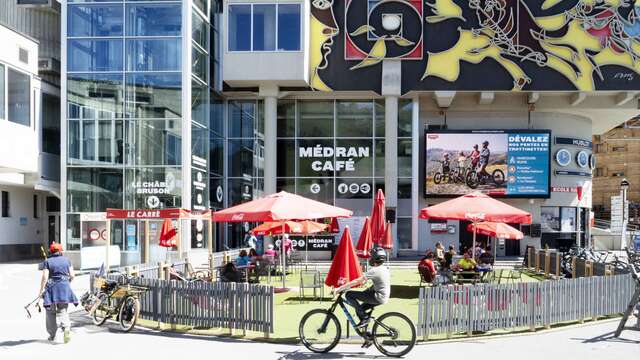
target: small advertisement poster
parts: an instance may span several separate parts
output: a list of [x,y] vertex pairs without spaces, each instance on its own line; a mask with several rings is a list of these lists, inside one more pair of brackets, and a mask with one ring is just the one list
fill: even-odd
[[475,191],[479,191],[492,196],[505,197],[549,197],[550,151],[550,130],[518,130],[448,131],[427,131],[425,137],[426,151],[425,162],[425,196],[459,196]]

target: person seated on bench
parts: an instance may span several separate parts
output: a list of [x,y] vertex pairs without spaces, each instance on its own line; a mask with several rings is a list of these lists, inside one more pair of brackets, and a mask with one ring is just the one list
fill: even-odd
[[436,268],[434,262],[434,253],[429,250],[419,263],[418,265],[418,269],[423,281],[430,284],[435,282],[437,273]]
[[246,250],[242,249],[244,250],[241,250],[237,258],[236,259],[236,265],[239,266],[246,266],[250,264],[250,259],[248,255]]
[[[475,271],[477,264],[475,260],[471,258],[470,253],[465,251],[463,259],[460,260],[457,265],[461,271],[467,272],[471,272]],[[462,274],[462,277],[466,279],[472,279],[474,276],[474,274]]]
[[491,271],[494,260],[494,258],[491,253],[491,248],[487,246],[487,250],[483,253],[482,253],[478,259],[478,263],[476,267],[478,271]]
[[274,258],[277,256],[277,252],[274,249],[274,245],[272,244],[268,244],[267,248],[264,252],[263,256],[266,256]]
[[231,262],[228,262],[224,267],[220,276],[222,281],[225,282],[243,282],[243,274],[237,269],[235,264]]

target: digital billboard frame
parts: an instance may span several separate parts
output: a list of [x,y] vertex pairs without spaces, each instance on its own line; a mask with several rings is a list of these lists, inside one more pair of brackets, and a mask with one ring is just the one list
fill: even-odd
[[499,198],[527,199],[532,198],[547,199],[551,197],[551,165],[553,154],[552,130],[548,129],[480,129],[472,130],[466,129],[462,130],[458,129],[425,129],[424,134],[424,143],[421,149],[421,156],[422,160],[420,166],[421,170],[420,173],[424,198],[454,198],[472,192],[472,190],[463,193],[451,194],[443,193],[439,194],[435,193],[428,193],[427,169],[429,160],[427,157],[428,143],[428,136],[436,134],[486,134],[490,135],[509,134],[547,134],[549,139],[548,146],[548,156],[546,160],[547,164],[546,170],[547,174],[547,184],[546,193],[542,194],[490,194],[490,196]]

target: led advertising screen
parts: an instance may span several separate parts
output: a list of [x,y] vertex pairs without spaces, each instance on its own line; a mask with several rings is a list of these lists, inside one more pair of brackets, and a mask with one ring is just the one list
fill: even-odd
[[549,197],[551,134],[549,130],[491,130],[473,131],[427,130],[425,134],[425,196],[430,197],[463,195],[475,191],[479,191],[495,197]]

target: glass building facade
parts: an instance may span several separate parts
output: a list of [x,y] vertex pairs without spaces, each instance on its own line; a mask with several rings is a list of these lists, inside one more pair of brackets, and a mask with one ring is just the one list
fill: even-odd
[[[66,249],[72,251],[103,244],[88,233],[105,225],[83,221],[82,214],[101,213],[108,208],[164,208],[179,207],[201,210],[224,207],[226,194],[210,193],[209,189],[224,185],[225,175],[224,149],[226,142],[223,101],[219,94],[221,89],[219,39],[221,5],[219,1],[70,1],[65,8],[65,24],[63,31],[66,46],[64,84],[66,109],[63,113],[66,126],[65,178],[66,186]],[[138,223],[112,222],[112,242],[123,251],[140,252],[140,236],[144,230]],[[207,248],[206,224],[193,222],[191,248]]]

